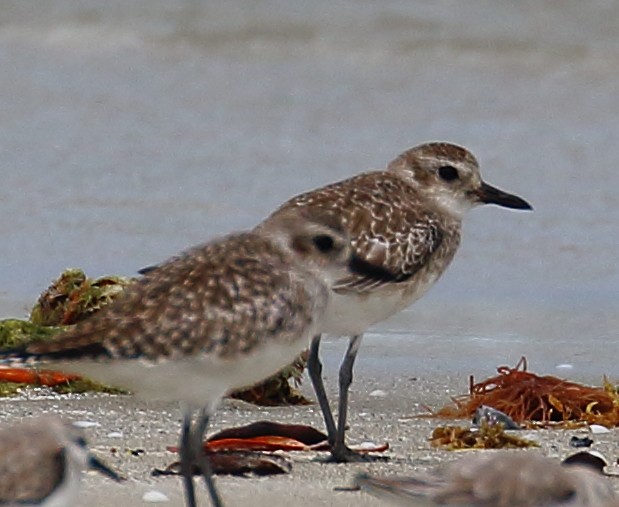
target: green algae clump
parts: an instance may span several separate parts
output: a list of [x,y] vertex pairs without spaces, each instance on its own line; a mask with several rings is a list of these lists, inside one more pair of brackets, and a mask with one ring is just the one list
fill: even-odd
[[[120,295],[133,280],[114,276],[103,277],[96,279],[88,278],[81,269],[67,269],[42,293],[30,314],[30,320],[10,319],[0,320],[0,348],[19,348],[35,342],[53,340],[56,335],[65,330],[71,325],[88,317]],[[0,369],[0,396],[14,395],[26,387],[46,385],[58,393],[73,393],[94,392],[118,394],[127,392],[118,388],[105,385],[83,377],[77,378],[73,375],[67,375],[65,380],[60,372],[53,372],[59,381],[47,384],[50,373],[34,369],[18,368]],[[24,381],[10,381],[1,379],[10,379],[15,380],[23,376]]]
[[52,326],[46,326],[35,324],[31,322],[17,319],[8,319],[4,320],[0,320],[0,348],[12,348],[21,346],[29,343],[49,340],[64,329],[64,327]]
[[107,276],[94,279],[88,278],[81,269],[68,269],[42,293],[30,314],[30,321],[34,324],[45,326],[71,325],[83,320],[91,315],[123,293],[124,289],[134,281],[132,279],[115,276]]

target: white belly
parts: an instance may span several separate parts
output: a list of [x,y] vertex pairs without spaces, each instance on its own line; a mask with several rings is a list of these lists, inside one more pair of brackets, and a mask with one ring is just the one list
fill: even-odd
[[167,361],[155,364],[136,359],[104,362],[80,361],[71,361],[53,364],[64,371],[82,374],[101,382],[128,389],[140,398],[183,402],[196,406],[205,406],[216,402],[229,391],[255,384],[274,374],[282,368],[290,364],[310,343],[306,338],[286,343],[271,343],[252,350],[250,355],[240,356],[227,360],[215,358],[198,357]]
[[409,306],[425,294],[442,273],[433,273],[417,279],[412,283],[397,284],[384,286],[380,289],[368,294],[332,294],[331,300],[327,309],[323,326],[323,332],[333,336],[351,336],[364,333],[368,328],[390,317]]

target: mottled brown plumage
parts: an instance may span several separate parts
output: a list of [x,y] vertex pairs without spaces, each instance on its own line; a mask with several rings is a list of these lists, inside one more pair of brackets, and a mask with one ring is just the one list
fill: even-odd
[[247,353],[267,339],[295,341],[314,320],[314,296],[301,277],[291,277],[291,257],[268,238],[254,233],[243,233],[194,248],[149,272],[128,289],[121,298],[50,343],[40,343],[26,348],[29,353],[62,357],[63,352],[73,357],[82,349],[90,356],[106,359],[139,358],[156,362],[200,354],[230,358]]
[[371,267],[389,272],[391,276],[380,278],[351,273],[337,280],[333,286],[333,294],[325,315],[325,332],[338,336],[351,336],[350,345],[340,371],[340,413],[337,431],[322,384],[318,355],[319,337],[314,340],[310,353],[309,370],[325,419],[330,439],[334,445],[334,459],[342,461],[355,458],[344,447],[347,390],[352,378],[352,367],[362,334],[368,328],[407,307],[424,294],[444,272],[454,257],[460,242],[461,221],[465,212],[477,204],[490,203],[518,209],[531,209],[527,202],[518,197],[501,191],[484,183],[480,177],[478,164],[474,156],[465,148],[447,143],[428,143],[407,150],[391,162],[385,171],[369,172],[293,197],[266,219],[267,223],[294,209],[325,213],[338,218],[349,235],[355,256]]
[[[168,362],[201,361],[204,367],[203,378],[225,390],[242,387],[282,368],[307,346],[309,333],[321,331],[321,321],[333,279],[346,273],[351,254],[348,238],[330,217],[320,213],[310,217],[302,210],[294,210],[265,226],[249,232],[235,234],[194,248],[151,269],[114,302],[51,341],[28,345],[20,355],[24,357],[32,356],[39,361],[60,363],[71,370],[94,373],[95,377],[125,385],[139,393],[152,390],[139,378],[132,378],[135,374],[131,362],[141,365],[163,365]],[[263,355],[268,347],[274,350],[272,361],[267,357],[253,369],[240,368],[238,383],[231,378],[220,383],[218,369],[234,370],[236,363],[250,357],[257,351]],[[181,387],[158,386],[162,399],[185,399],[185,390]],[[315,243],[317,237],[331,240],[328,250],[321,251]],[[116,372],[117,365],[129,365],[128,372]],[[205,393],[209,386],[200,386]]]
[[557,461],[531,452],[492,452],[466,457],[430,472],[419,473],[406,477],[376,477],[361,475],[357,477],[357,483],[363,489],[376,496],[402,506],[407,505],[487,507],[619,507],[619,497],[613,490],[611,483],[597,471],[580,465],[562,465]]
[[38,505],[46,507],[74,505],[78,497],[79,484],[82,471],[94,463],[109,476],[119,480],[117,476],[95,458],[88,454],[82,433],[79,429],[53,416],[46,416],[25,420],[14,426],[0,429],[0,505]]
[[[349,234],[356,255],[373,265],[386,269],[395,276],[398,283],[409,281],[421,269],[431,267],[435,258],[445,259],[445,264],[450,261],[459,242],[459,222],[455,220],[446,221],[435,211],[430,208],[411,205],[420,199],[418,190],[405,182],[396,173],[382,172],[365,173],[296,197],[287,202],[277,213],[286,211],[293,207],[319,209],[339,217]],[[370,281],[358,274],[339,280],[334,287],[335,292],[342,294],[355,294],[374,291],[386,284]],[[443,250],[439,252],[443,243]]]
[[[211,414],[220,398],[228,391],[254,384],[289,364],[307,347],[311,336],[322,331],[323,314],[328,302],[333,281],[347,274],[353,265],[349,239],[338,222],[326,214],[309,210],[292,210],[253,231],[236,234],[194,248],[151,269],[113,303],[48,343],[33,344],[20,351],[11,351],[13,357],[25,360],[30,358],[125,387],[144,397],[182,402],[185,407],[181,438],[181,460],[188,506],[196,507],[192,473],[194,463],[199,462],[214,506],[221,507],[222,503],[213,482],[209,464],[202,452],[202,440]],[[205,406],[192,425],[192,413],[196,406]]]

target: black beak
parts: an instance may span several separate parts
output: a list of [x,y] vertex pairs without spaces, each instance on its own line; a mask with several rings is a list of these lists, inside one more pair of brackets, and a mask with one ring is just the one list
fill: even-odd
[[124,479],[120,476],[106,464],[94,455],[90,454],[88,458],[88,465],[90,469],[97,471],[109,478],[117,482],[120,482]]
[[523,199],[515,195],[505,192],[483,182],[482,185],[476,193],[479,200],[485,204],[494,204],[508,208],[524,210],[531,210],[533,209],[531,205]]

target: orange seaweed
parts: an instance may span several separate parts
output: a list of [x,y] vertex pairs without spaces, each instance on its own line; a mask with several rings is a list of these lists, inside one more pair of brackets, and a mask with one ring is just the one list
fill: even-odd
[[249,439],[235,438],[206,442],[204,444],[204,450],[207,452],[216,452],[224,450],[229,451],[239,450],[266,451],[274,451],[278,450],[289,451],[303,451],[311,449],[308,446],[294,439],[285,437],[275,436],[263,436]]
[[0,368],[0,382],[6,382],[21,383],[40,386],[52,387],[80,379],[80,375],[68,374],[51,370],[34,370],[25,368],[11,367],[6,368]]
[[[325,434],[308,425],[279,423],[270,421],[260,421],[246,425],[225,429],[209,437],[203,444],[205,452],[212,455],[224,452],[307,451],[331,451]],[[389,448],[389,443],[377,445],[364,445],[351,449],[357,452],[364,454],[376,452],[386,452]],[[178,452],[178,446],[168,446],[167,450],[171,452]]]
[[472,416],[480,405],[487,405],[503,412],[517,422],[523,424],[534,422],[540,424],[580,422],[592,424],[599,424],[609,427],[619,426],[619,394],[605,377],[603,387],[592,387],[568,381],[552,376],[539,376],[528,371],[526,358],[522,357],[515,367],[501,366],[497,368],[498,375],[477,383],[470,377],[469,394],[453,398],[454,405],[444,407],[432,415],[445,418],[467,418]]

